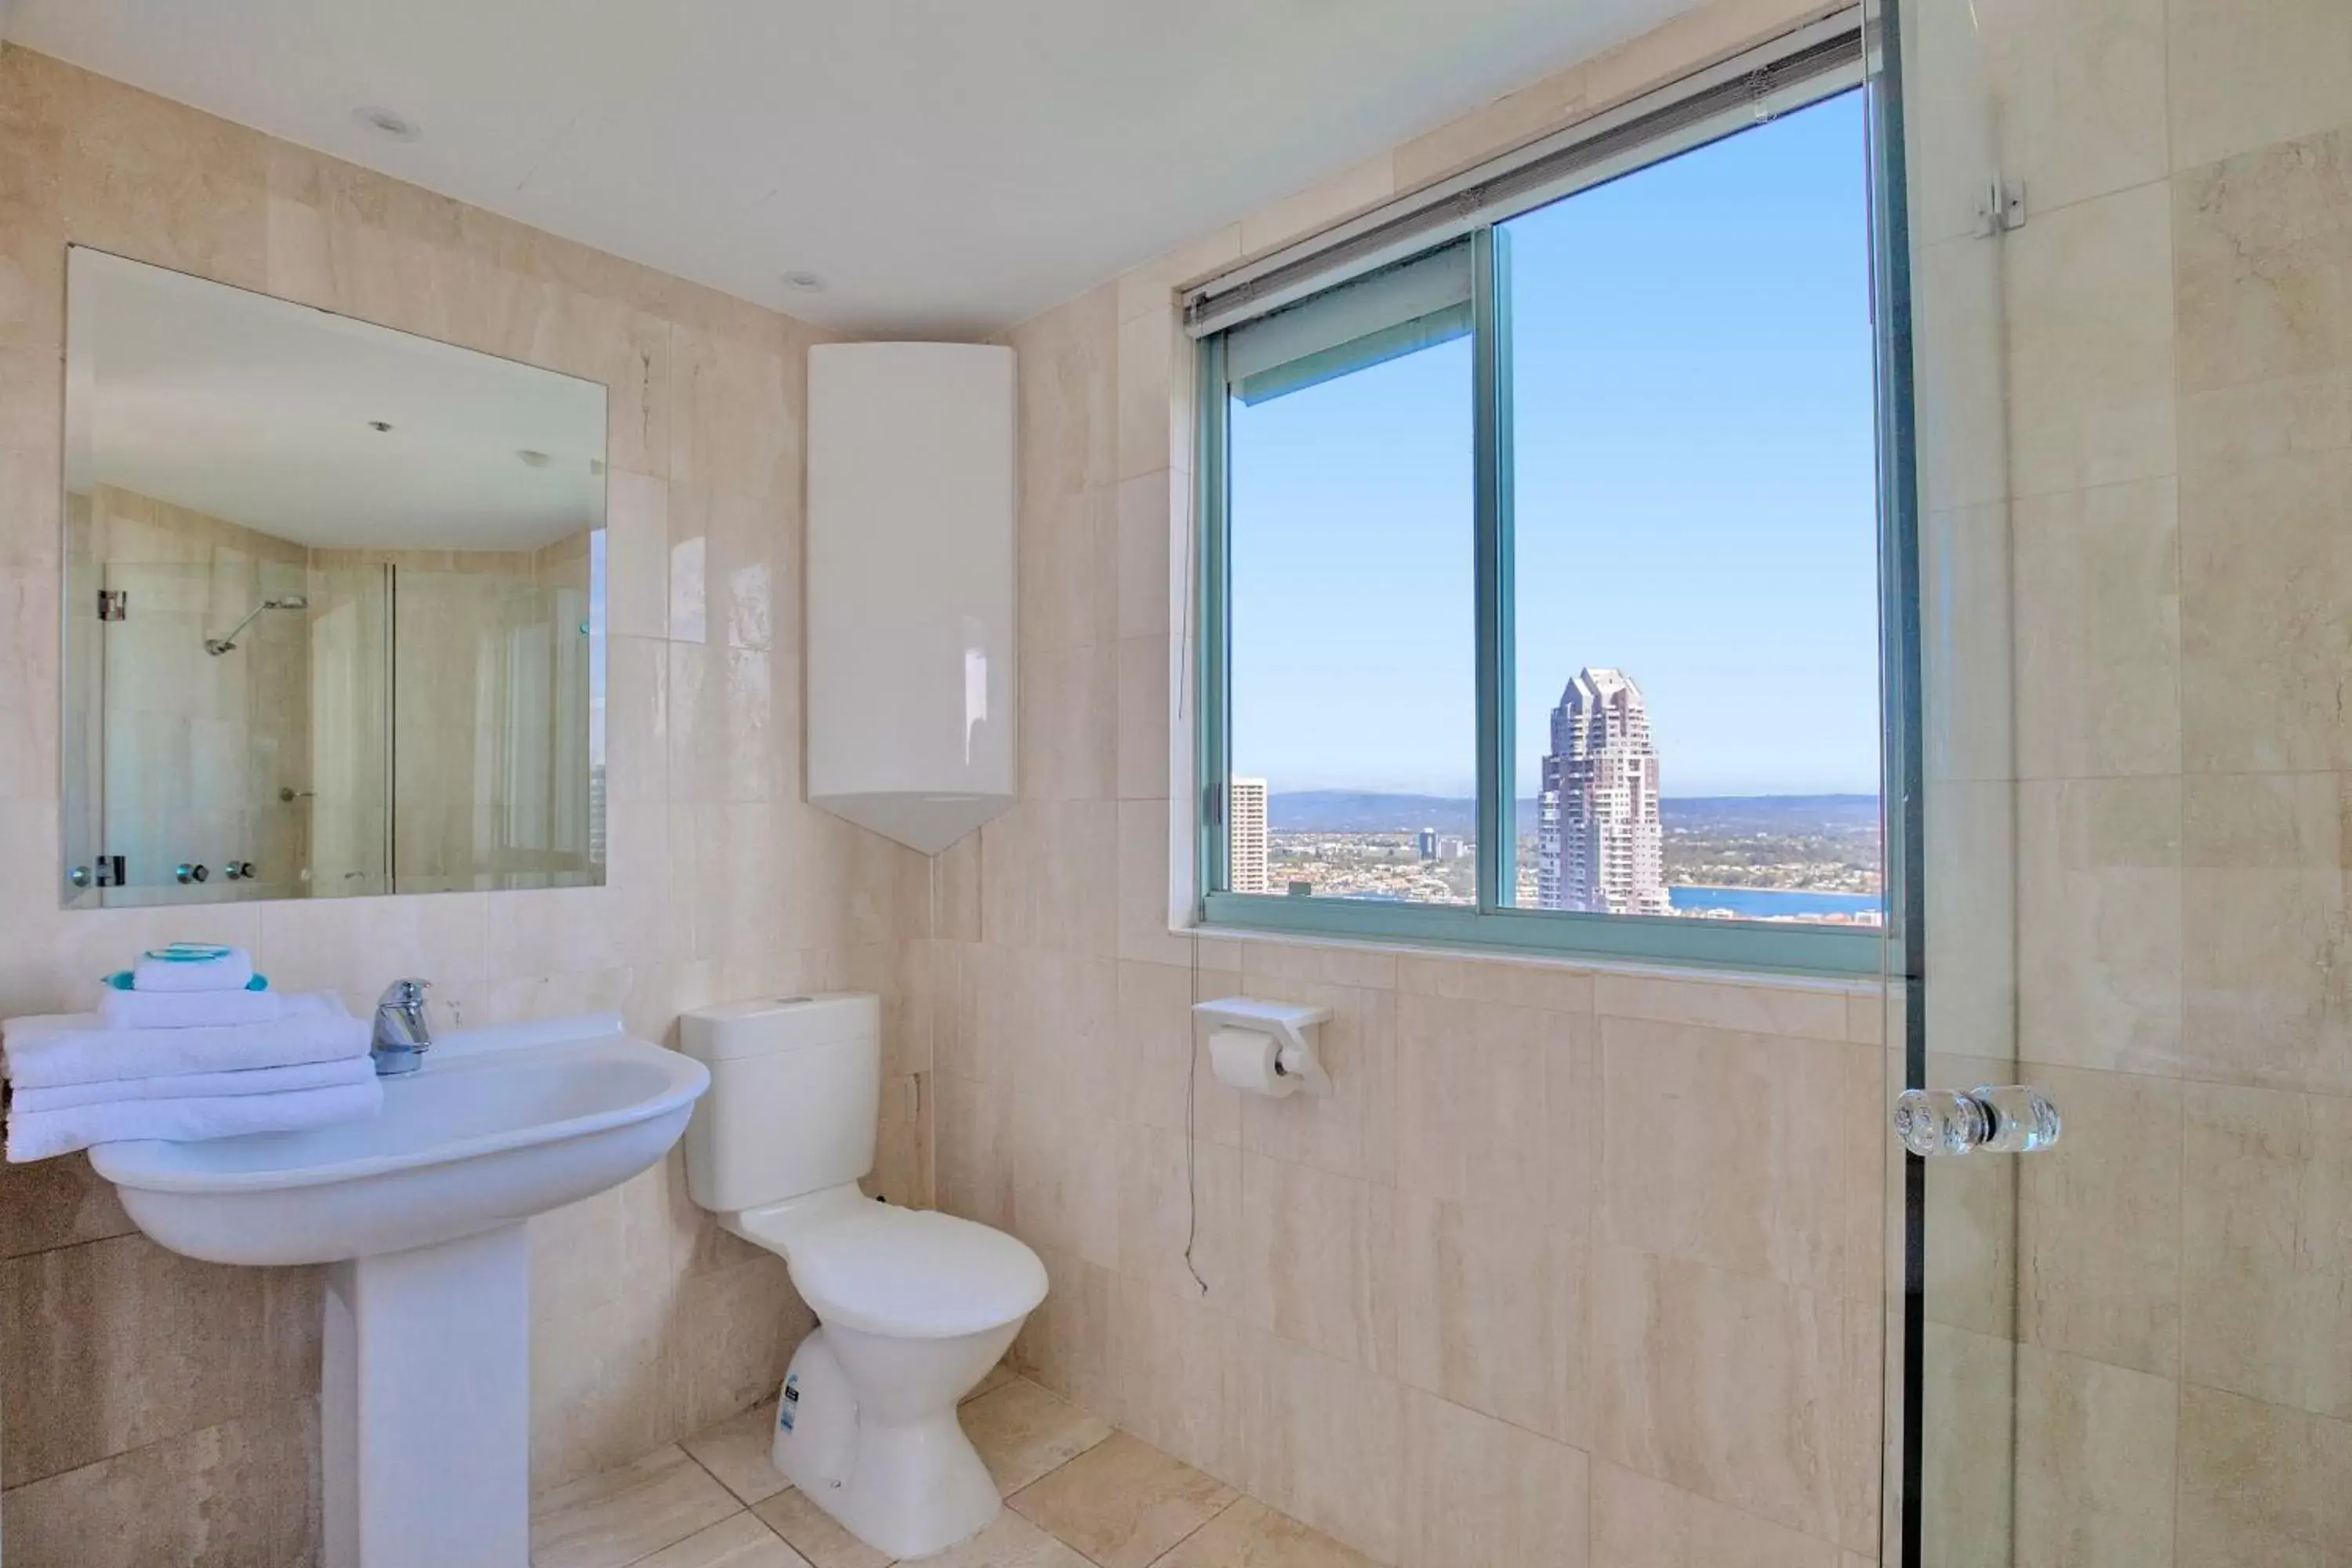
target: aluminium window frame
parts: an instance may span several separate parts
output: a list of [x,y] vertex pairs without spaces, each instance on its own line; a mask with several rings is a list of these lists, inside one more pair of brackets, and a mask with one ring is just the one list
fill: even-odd
[[[1505,198],[1465,215],[1459,195],[1407,214],[1407,222],[1437,212],[1405,241],[1356,246],[1348,264],[1303,289],[1297,273],[1313,259],[1279,252],[1223,293],[1259,292],[1259,309],[1221,310],[1215,279],[1187,299],[1197,342],[1195,500],[1196,773],[1194,928],[1204,931],[1245,931],[1588,960],[1846,978],[1878,977],[1898,958],[1902,939],[1890,877],[1900,861],[1905,817],[1887,806],[1905,798],[1905,704],[1882,701],[1882,808],[1886,923],[1877,928],[1534,910],[1500,901],[1512,891],[1517,858],[1512,457],[1507,219],[1866,85],[1858,47],[1852,64],[1775,85],[1769,114],[1759,90],[1753,119],[1673,120],[1674,89],[1664,89],[1669,130],[1653,142],[1624,144],[1622,131],[1641,125],[1638,113],[1593,132],[1595,141],[1618,134],[1618,144],[1553,180],[1518,182]],[[1224,358],[1226,331],[1384,267],[1466,237],[1471,244],[1474,428],[1474,534],[1477,707],[1477,900],[1471,906],[1231,891],[1226,804],[1231,718],[1230,396]],[[1909,510],[1891,504],[1894,476],[1882,460],[1879,480],[1879,584],[1882,626],[1907,624],[1900,542],[1888,529]],[[1730,63],[1762,79],[1775,65],[1821,46],[1822,23]],[[1374,237],[1399,224],[1377,212],[1360,221]],[[1705,75],[1718,84],[1726,67]]]

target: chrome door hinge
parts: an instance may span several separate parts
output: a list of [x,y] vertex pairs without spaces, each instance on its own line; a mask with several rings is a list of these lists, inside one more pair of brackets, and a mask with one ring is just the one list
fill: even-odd
[[2024,226],[2028,219],[2027,187],[2023,182],[2005,182],[1996,174],[1979,195],[1976,216],[1978,221],[1976,232],[1979,237],[1988,237],[2014,231]]
[[119,622],[127,620],[127,590],[100,590],[97,592],[97,618],[101,622]]

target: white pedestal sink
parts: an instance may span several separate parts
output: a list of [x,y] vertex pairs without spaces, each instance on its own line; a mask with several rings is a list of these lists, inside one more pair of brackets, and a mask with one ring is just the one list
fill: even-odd
[[626,1036],[617,1016],[594,1016],[444,1035],[415,1076],[385,1080],[385,1109],[376,1120],[341,1127],[188,1143],[149,1142],[99,1146],[90,1156],[140,1227],[165,1247],[208,1261],[247,1265],[329,1264],[320,1410],[327,1568],[526,1568],[529,1554],[527,1218],[614,1185],[658,1161],[677,1141],[709,1078],[700,1062]]

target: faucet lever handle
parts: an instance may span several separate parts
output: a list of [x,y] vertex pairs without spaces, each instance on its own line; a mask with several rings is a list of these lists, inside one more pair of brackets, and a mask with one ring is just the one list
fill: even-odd
[[379,998],[378,1007],[394,1006],[403,1007],[420,1006],[425,1002],[424,994],[432,982],[419,978],[404,978],[394,981]]
[[433,1045],[433,1033],[425,1008],[425,993],[430,983],[415,977],[394,981],[383,993],[375,1010],[371,1052],[378,1076],[404,1076],[417,1070],[422,1054]]

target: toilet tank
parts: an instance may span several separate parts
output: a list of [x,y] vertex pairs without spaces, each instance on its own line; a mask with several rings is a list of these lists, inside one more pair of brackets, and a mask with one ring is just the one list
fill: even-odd
[[835,993],[726,1004],[686,1012],[681,1020],[682,1048],[709,1068],[710,1088],[697,1103],[684,1140],[690,1194],[700,1207],[722,1214],[741,1211],[855,1182],[871,1171],[875,1158],[880,1075],[879,1005],[871,993]]

